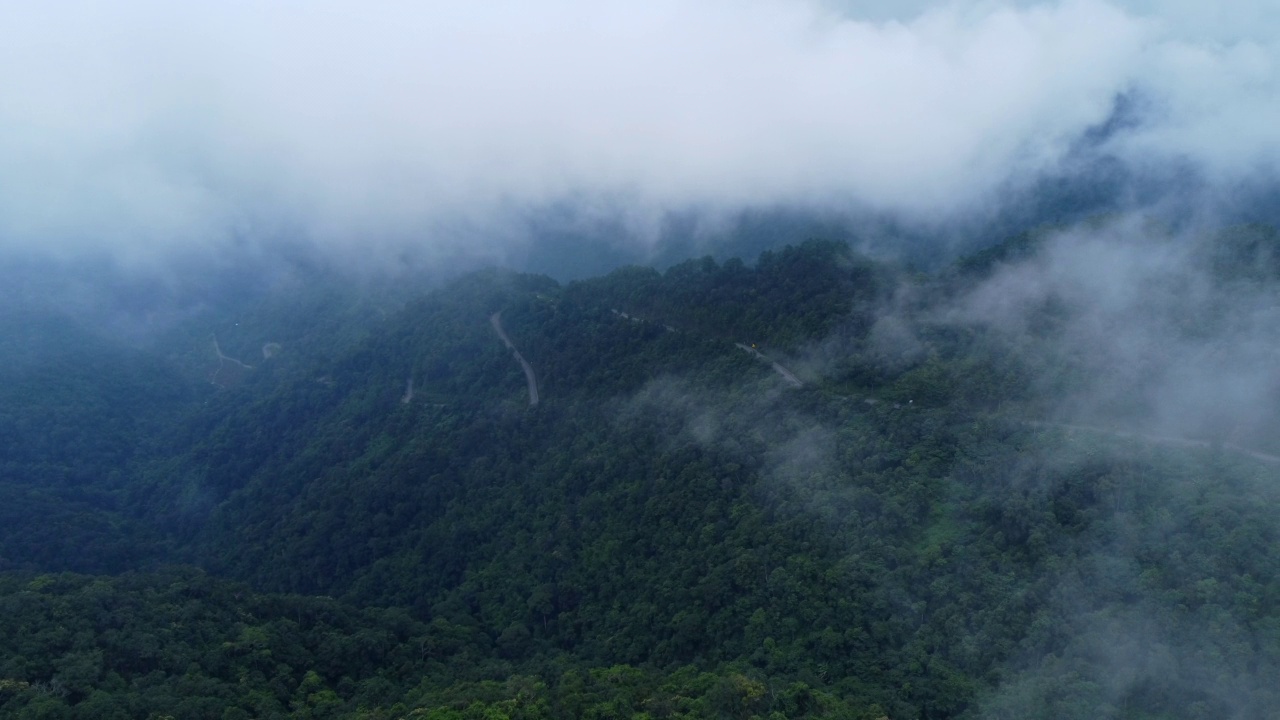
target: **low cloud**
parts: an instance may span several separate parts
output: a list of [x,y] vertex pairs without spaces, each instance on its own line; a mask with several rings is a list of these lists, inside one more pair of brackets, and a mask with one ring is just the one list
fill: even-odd
[[1173,233],[1134,217],[1099,226],[1081,227],[1049,236],[1034,257],[998,267],[992,276],[946,310],[942,321],[989,328],[1025,357],[1058,419],[1097,423],[1160,436],[1235,443],[1267,451],[1275,450],[1280,424],[1276,402],[1280,395],[1280,378],[1275,365],[1280,338],[1280,298],[1273,284],[1275,239],[1259,228],[1238,228],[1227,233],[1190,231]]
[[[777,206],[889,213],[934,222],[985,208],[1079,152],[1081,138],[1113,118],[1117,97],[1140,91],[1145,110],[1092,148],[1133,167],[1179,161],[1221,186],[1269,176],[1277,151],[1277,53],[1263,23],[1204,22],[1198,9],[1082,0],[1028,4],[969,2],[938,4],[819,3],[802,0],[496,3],[481,8],[441,3],[225,3],[200,7],[134,0],[111,5],[69,1],[6,8],[0,18],[0,245],[12,250],[147,258],[170,249],[270,242],[282,238],[367,254],[409,251],[428,261],[463,255],[502,259],[519,247],[528,215],[568,203],[587,217],[618,217],[643,238],[670,212],[725,212]],[[1262,19],[1260,5],[1231,16]]]

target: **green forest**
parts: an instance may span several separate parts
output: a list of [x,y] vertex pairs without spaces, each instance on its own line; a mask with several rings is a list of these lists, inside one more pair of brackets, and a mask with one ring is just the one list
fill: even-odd
[[[1225,229],[1177,249],[1195,275],[1160,276],[1123,299],[1124,314],[1099,315],[1070,287],[1047,286],[1036,273],[1059,262],[1052,231],[1027,232],[929,273],[863,256],[842,243],[818,240],[765,252],[754,260],[695,258],[663,270],[628,266],[601,277],[565,283],[543,276],[484,269],[431,289],[407,283],[370,290],[324,275],[177,318],[160,332],[127,342],[76,314],[9,298],[0,313],[0,716],[7,718],[338,718],[459,720],[757,718],[892,720],[1071,718],[1264,718],[1280,716],[1280,483],[1280,383],[1273,374],[1233,396],[1234,386],[1191,393],[1191,371],[1131,365],[1121,343],[1113,359],[1080,338],[1127,335],[1114,319],[1139,307],[1155,330],[1134,337],[1217,367],[1234,348],[1276,347],[1241,310],[1280,306],[1280,233],[1255,226]],[[494,330],[498,322],[537,377],[538,403],[531,403],[524,371]]]

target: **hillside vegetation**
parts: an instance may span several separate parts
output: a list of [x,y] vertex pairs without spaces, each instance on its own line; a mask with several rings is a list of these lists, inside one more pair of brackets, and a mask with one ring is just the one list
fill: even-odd
[[[374,307],[329,291],[244,301],[233,316],[195,315],[170,331],[171,346],[120,348],[58,316],[41,321],[39,338],[15,339],[1,389],[0,567],[0,716],[20,718],[893,718],[1269,718],[1280,708],[1280,559],[1277,555],[1277,417],[1262,411],[1219,435],[1141,425],[1160,408],[1155,385],[1081,399],[1101,366],[1074,342],[1083,312],[1067,293],[1027,303],[1016,332],[972,310],[1000,273],[1048,259],[1041,239],[1026,235],[933,275],[919,275],[821,241],[764,253],[754,265],[697,258],[661,272],[636,266],[564,286],[547,277],[485,270],[402,302],[391,292]],[[1246,227],[1212,238],[1202,287],[1222,303],[1168,325],[1179,343],[1226,346],[1235,297],[1273,298],[1280,247],[1272,230]],[[190,350],[219,330],[222,350],[252,366],[234,383],[209,385]],[[511,342],[536,373],[540,400],[531,407],[523,371],[489,323],[498,311]],[[797,388],[764,360],[780,363],[803,382]]]

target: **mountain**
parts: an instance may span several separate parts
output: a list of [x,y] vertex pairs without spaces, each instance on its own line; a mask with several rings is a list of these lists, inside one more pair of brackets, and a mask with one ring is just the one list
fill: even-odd
[[[1,536],[0,712],[11,717],[828,717],[853,718],[1268,717],[1280,703],[1271,682],[1280,660],[1274,524],[1277,422],[1264,381],[1232,427],[1168,419],[1215,412],[1213,379],[1194,376],[1205,393],[1183,394],[1202,355],[1241,371],[1259,367],[1271,337],[1264,310],[1277,291],[1274,231],[1241,227],[1185,243],[1168,237],[1107,258],[1165,270],[1114,278],[1136,292],[1103,303],[1089,273],[1071,275],[1078,253],[1103,252],[1065,232],[1025,234],[928,276],[870,259],[837,242],[813,241],[763,253],[753,265],[701,257],[659,271],[637,265],[564,285],[546,276],[484,270],[437,288],[344,286],[338,277],[301,271],[198,304],[142,339],[122,339],[68,311],[14,324],[6,339],[3,491],[11,515]],[[1177,348],[1124,376],[1129,327],[1115,324],[1144,307],[1144,346]]]

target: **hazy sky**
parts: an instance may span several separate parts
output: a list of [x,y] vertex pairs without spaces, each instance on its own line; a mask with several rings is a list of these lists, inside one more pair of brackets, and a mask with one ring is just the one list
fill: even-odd
[[732,0],[409,2],[74,2],[6,3],[0,10],[0,247],[76,254],[96,247],[141,257],[163,248],[287,236],[345,247],[502,243],[502,228],[525,213],[563,201],[632,218],[640,226],[672,209],[728,210],[783,205],[868,208],[937,219],[993,202],[1009,185],[1054,168],[1081,133],[1107,119],[1118,93],[1141,94],[1140,124],[1111,138],[1108,150],[1137,167],[1174,159],[1191,162],[1222,187],[1269,172],[1280,152],[1280,34],[1275,4],[1251,1],[1232,4],[1076,1],[1040,3]]

